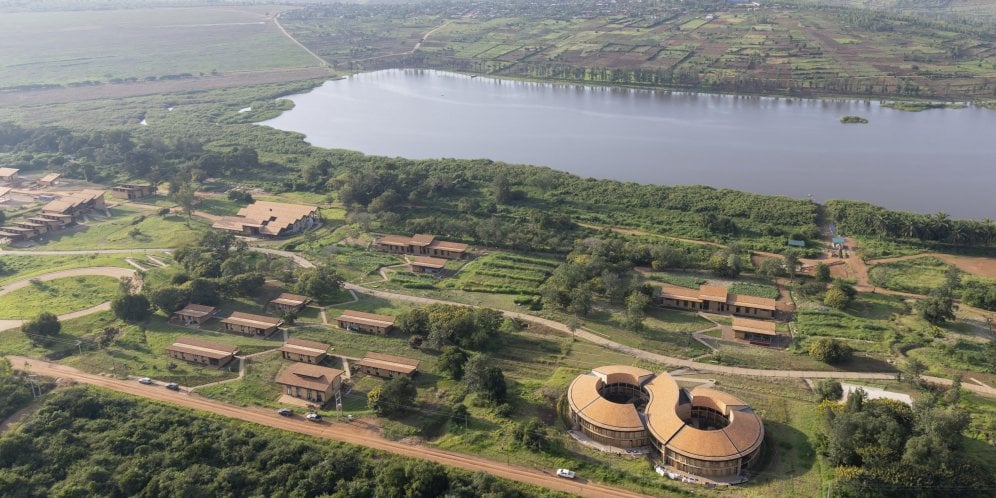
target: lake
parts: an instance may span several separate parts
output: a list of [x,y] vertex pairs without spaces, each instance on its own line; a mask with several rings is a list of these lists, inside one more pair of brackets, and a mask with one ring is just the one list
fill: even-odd
[[[321,147],[357,150],[368,154],[417,158],[479,158],[546,166],[587,177],[662,184],[699,184],[823,201],[834,198],[864,200],[895,209],[927,213],[942,211],[959,218],[996,217],[996,112],[980,108],[931,110],[915,113],[892,110],[867,101],[795,99],[720,95],[523,82],[424,70],[386,70],[330,81],[305,94],[290,96],[296,108],[262,124],[305,134],[309,143]],[[840,124],[840,116],[857,115],[869,119],[870,124]]]

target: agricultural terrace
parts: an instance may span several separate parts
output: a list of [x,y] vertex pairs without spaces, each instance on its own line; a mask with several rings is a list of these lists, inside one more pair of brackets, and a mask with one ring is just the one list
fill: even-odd
[[[435,4],[398,9],[364,5],[321,6],[291,12],[282,18],[289,32],[340,70],[369,70],[403,66],[453,70],[497,76],[603,84],[673,87],[726,92],[966,99],[992,99],[996,70],[996,52],[984,42],[988,35],[984,26],[952,21],[926,20],[888,13],[797,5],[748,10],[742,6],[722,7],[622,2],[559,8],[555,13],[538,4],[477,4],[469,17],[462,5],[442,6]],[[412,53],[414,46],[429,31],[431,35]]]

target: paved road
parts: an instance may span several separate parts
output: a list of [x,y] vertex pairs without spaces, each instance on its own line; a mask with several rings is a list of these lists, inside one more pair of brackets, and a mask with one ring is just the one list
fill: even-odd
[[23,256],[58,255],[80,255],[103,254],[117,254],[140,253],[162,253],[167,254],[171,253],[173,249],[154,248],[148,249],[142,249],[115,249],[93,250],[8,250],[0,249],[0,255]]
[[482,471],[495,476],[572,494],[596,498],[607,497],[632,498],[645,497],[646,495],[607,486],[580,479],[572,481],[556,477],[545,471],[514,465],[505,464],[470,455],[454,453],[423,446],[414,446],[384,439],[379,435],[354,424],[344,423],[315,423],[306,421],[299,417],[281,417],[271,410],[237,407],[184,392],[176,393],[157,386],[147,386],[139,384],[133,380],[120,380],[87,373],[66,366],[18,356],[9,356],[14,368],[49,377],[68,379],[105,388],[119,392],[199,410],[293,432],[364,446],[400,455],[433,461],[446,465],[471,471]]

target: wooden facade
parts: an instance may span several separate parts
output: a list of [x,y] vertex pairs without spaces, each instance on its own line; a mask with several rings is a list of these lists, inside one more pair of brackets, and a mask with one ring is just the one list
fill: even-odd
[[143,198],[155,194],[155,189],[152,185],[142,184],[126,183],[112,187],[112,196],[123,199],[131,200]]
[[411,237],[399,236],[387,236],[377,239],[374,244],[377,249],[384,252],[406,255],[448,259],[460,259],[467,253],[468,244],[438,240],[434,235],[422,234],[417,234]]

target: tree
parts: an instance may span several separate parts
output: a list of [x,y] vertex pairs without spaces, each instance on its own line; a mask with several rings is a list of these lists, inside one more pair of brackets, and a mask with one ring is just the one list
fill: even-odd
[[202,278],[197,278],[185,284],[188,290],[188,297],[190,302],[210,306],[215,306],[219,304],[221,300],[218,290],[217,284],[213,281]]
[[643,327],[643,322],[646,316],[646,310],[652,299],[640,292],[632,292],[626,299],[625,323],[626,327],[632,330],[638,330]]
[[511,186],[507,176],[500,174],[493,179],[493,188],[494,192],[493,199],[496,204],[506,204],[511,198]]
[[189,220],[192,216],[193,210],[197,200],[196,195],[197,187],[192,183],[188,182],[181,185],[178,191],[173,195],[173,199],[183,210]]
[[437,361],[437,369],[441,373],[445,374],[452,379],[458,381],[462,379],[464,374],[464,366],[468,360],[467,354],[461,349],[457,347],[448,347],[443,350]]
[[825,305],[835,309],[841,310],[847,307],[850,301],[846,294],[840,289],[832,286],[826,293],[824,297],[823,302]]
[[786,271],[790,279],[794,279],[800,263],[798,256],[795,252],[789,251],[783,256],[783,260]]
[[546,431],[544,426],[537,419],[533,418],[518,425],[513,432],[513,436],[516,441],[522,444],[527,448],[533,451],[540,451],[543,445],[546,441]]
[[326,303],[330,302],[338,297],[338,292],[342,287],[344,280],[339,274],[329,267],[323,265],[316,268],[304,269],[299,270],[296,275],[296,281],[294,287],[296,293],[308,296],[319,302]]
[[152,305],[168,315],[183,308],[189,301],[189,291],[180,287],[174,286],[169,286],[147,291],[147,296]]
[[481,353],[473,356],[468,359],[464,366],[463,383],[472,391],[479,391],[484,384],[486,371],[490,363],[490,358],[485,354]]
[[111,301],[111,308],[116,317],[125,321],[135,323],[141,322],[146,320],[152,315],[152,310],[149,301],[144,295],[138,294],[123,294]]
[[815,275],[816,281],[823,283],[829,283],[831,279],[830,267],[824,263],[821,262],[816,264],[815,271]]
[[905,378],[909,381],[914,383],[919,381],[921,375],[928,367],[919,360],[912,357],[908,357],[901,363],[901,370]]
[[950,320],[955,319],[955,308],[953,300],[947,289],[934,289],[929,296],[917,302],[917,307],[922,318],[933,325],[940,325]]
[[223,278],[222,284],[226,294],[235,296],[248,297],[256,295],[265,283],[265,278],[261,273],[255,272],[250,272]]
[[814,341],[810,346],[809,353],[811,357],[828,364],[837,364],[845,361],[850,358],[851,350],[847,345],[833,338],[822,337]]
[[493,404],[500,404],[505,402],[507,394],[507,387],[505,378],[502,369],[495,367],[488,367],[484,372],[483,381],[479,392],[485,400]]
[[576,316],[580,317],[587,316],[591,310],[593,299],[591,287],[587,283],[574,288],[569,294],[569,302],[568,309]]
[[818,400],[816,401],[836,401],[841,399],[843,395],[843,388],[839,381],[832,379],[827,379],[816,382],[815,390]]
[[[389,416],[405,412],[414,405],[415,399],[417,395],[417,390],[413,381],[407,377],[394,377],[383,385],[371,390],[368,394],[368,406],[372,409],[379,415]],[[378,390],[377,394],[373,396],[374,390]]]
[[606,298],[611,302],[617,304],[622,303],[626,295],[627,288],[626,281],[618,274],[607,269],[602,272],[600,279],[602,287]]
[[49,312],[42,312],[33,319],[24,323],[21,328],[22,332],[26,335],[33,341],[43,341],[49,338],[57,336],[61,330],[61,324],[57,316]]
[[429,331],[429,316],[426,308],[415,308],[401,313],[396,317],[395,326],[399,331],[406,335],[421,335],[425,336]]

